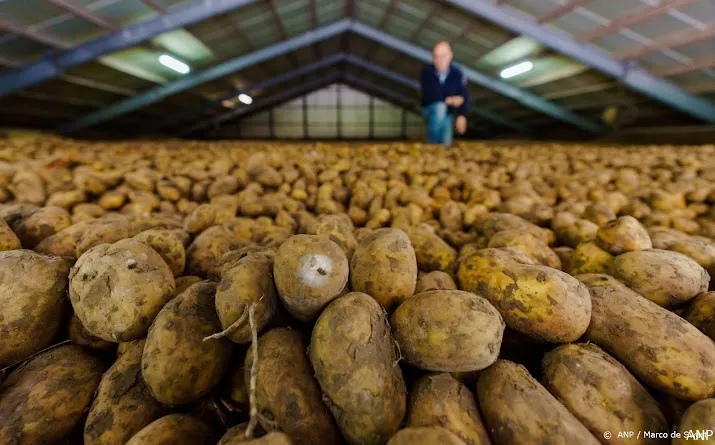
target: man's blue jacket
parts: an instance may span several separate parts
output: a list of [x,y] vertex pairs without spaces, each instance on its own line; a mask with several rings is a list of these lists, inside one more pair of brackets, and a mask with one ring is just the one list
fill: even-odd
[[[420,78],[421,88],[421,103],[423,107],[430,105],[436,102],[443,102],[449,96],[463,96],[464,102],[460,107],[456,108],[456,115],[466,116],[469,102],[469,94],[467,86],[467,80],[462,71],[458,68],[452,65],[446,78],[444,84],[440,83],[436,69],[433,65],[429,65],[422,70]],[[454,106],[449,110],[455,110]]]

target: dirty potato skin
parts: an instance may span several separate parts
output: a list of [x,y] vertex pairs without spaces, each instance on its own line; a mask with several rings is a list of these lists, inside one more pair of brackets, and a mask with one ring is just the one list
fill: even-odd
[[141,361],[143,348],[133,347],[120,356],[104,375],[98,388],[97,393],[88,414],[84,429],[84,445],[122,445],[143,428],[166,413],[167,409],[154,399],[145,383],[141,373]]
[[610,254],[601,248],[594,242],[586,242],[578,245],[574,250],[569,260],[569,267],[565,270],[571,275],[576,275],[590,273],[608,273],[612,265],[614,257]]
[[256,327],[259,334],[265,328],[277,313],[279,303],[273,277],[273,265],[272,256],[266,252],[258,251],[249,254],[239,260],[235,266],[224,271],[221,280],[217,286],[216,296],[215,300],[217,313],[221,323],[221,330],[227,329],[246,312],[246,317],[240,325],[230,332],[228,338],[237,343],[248,343],[252,340],[248,316],[249,304],[256,303],[255,316]]
[[647,230],[642,226],[638,220],[631,216],[622,216],[617,219],[607,222],[599,228],[596,237],[597,244],[604,250],[613,255],[619,255],[626,252],[632,252],[647,249],[652,249],[653,245]]
[[354,227],[351,219],[343,215],[321,215],[307,227],[307,234],[316,235],[325,235],[342,249],[348,259],[352,258],[358,243],[354,234]]
[[[663,432],[668,430],[668,424],[657,403],[646,390],[625,367],[594,344],[584,343],[563,345],[546,354],[543,360],[543,384],[556,398],[596,436],[600,438],[607,431],[642,431]],[[654,444],[661,443],[659,439],[643,437],[620,438],[615,435],[607,443],[612,444]]]
[[599,274],[586,274],[576,277],[588,286],[593,304],[591,323],[586,334],[587,338],[603,348],[627,367],[641,380],[651,387],[683,399],[695,400],[715,396],[715,344],[695,327],[673,313],[640,296],[612,277]]
[[[259,421],[266,431],[276,427],[292,438],[296,445],[327,445],[340,443],[341,439],[331,415],[322,400],[322,394],[306,355],[306,346],[298,331],[282,328],[269,330],[258,339],[258,371],[256,383],[256,405],[260,414]],[[253,345],[247,351],[245,365],[245,385],[249,388],[251,369],[253,362]]]
[[155,316],[172,296],[175,288],[174,278],[169,268],[159,254],[147,245],[132,239],[126,239],[112,244],[99,245],[82,255],[70,272],[69,294],[75,313],[87,330],[92,334],[107,341],[118,342],[125,342],[139,339],[145,335]]
[[182,239],[178,235],[175,230],[157,228],[148,230],[141,233],[133,238],[147,244],[157,252],[167,264],[175,277],[182,275],[185,267],[186,259],[186,253]]
[[559,343],[564,343],[576,341],[587,329],[591,314],[591,303],[587,289],[570,275],[548,267],[520,263],[514,260],[512,255],[499,249],[482,249],[462,261],[458,274],[461,289],[483,296],[492,303],[502,316],[508,327],[538,339]]
[[272,432],[259,438],[249,439],[244,438],[242,435],[236,436],[220,445],[239,445],[237,444],[246,445],[292,445],[295,443],[285,434],[281,432]]
[[474,371],[488,367],[496,360],[499,352],[505,325],[499,312],[485,299],[472,293],[458,290],[438,290],[425,292],[414,296],[400,305],[390,318],[393,334],[402,354],[408,363],[419,368],[432,371],[457,372]]
[[315,235],[295,235],[288,239],[278,250],[274,259],[273,273],[279,296],[285,307],[292,316],[300,321],[306,322],[315,320],[326,305],[342,292],[347,284],[349,273],[349,266],[348,261],[343,251],[338,245],[327,238]]
[[457,286],[450,275],[441,271],[438,270],[426,273],[419,273],[415,289],[415,295],[429,290],[456,290]]
[[186,265],[186,274],[206,277],[209,272],[215,265],[217,261],[223,254],[240,247],[242,244],[236,236],[230,230],[223,226],[213,226],[200,233],[186,251],[187,260]]
[[681,253],[654,249],[622,254],[614,259],[612,269],[612,275],[631,289],[658,305],[668,308],[677,307],[690,300],[700,293],[707,291],[710,277],[704,268],[692,259]]
[[13,372],[0,386],[0,444],[31,444],[52,443],[59,440],[71,432],[80,422],[92,399],[93,394],[99,383],[104,369],[103,364],[77,346],[65,345],[48,350],[38,355]]
[[68,227],[72,224],[70,216],[66,210],[59,207],[45,207],[39,209],[31,215],[26,218],[21,219],[14,223],[12,228],[24,247],[29,249],[33,248],[44,239]]
[[0,253],[0,369],[21,361],[51,344],[60,327],[68,282],[67,277],[71,263],[61,258],[46,256],[27,250],[14,250]]
[[687,321],[697,328],[715,342],[715,292],[707,292],[699,295],[691,301],[683,317]]
[[77,345],[86,347],[90,349],[98,351],[113,350],[118,344],[106,341],[94,336],[86,330],[77,317],[73,314],[69,324],[68,335],[72,343]]
[[524,232],[520,230],[504,230],[493,235],[489,240],[488,247],[493,248],[508,247],[512,247],[520,249],[536,263],[557,269],[561,269],[561,262],[558,256],[543,240],[529,232]]
[[220,381],[226,369],[231,353],[231,343],[227,338],[203,340],[220,329],[220,323],[214,307],[215,284],[205,281],[194,285],[165,305],[156,317],[148,333],[142,359],[142,375],[152,393],[157,400],[167,405],[178,405],[193,402],[210,392]]
[[320,315],[313,329],[309,353],[311,363],[328,405],[345,439],[352,445],[383,445],[398,429],[406,411],[406,390],[386,315],[383,308],[366,293],[351,292],[331,302]]
[[446,428],[436,426],[432,427],[410,427],[400,430],[387,442],[387,445],[431,445],[435,444],[446,445],[464,445],[465,443],[455,434]]
[[453,273],[458,252],[437,235],[425,227],[419,226],[408,228],[407,234],[414,249],[418,267],[422,272],[440,271]]
[[154,421],[142,429],[129,440],[125,445],[185,445],[208,444],[213,443],[218,437],[215,431],[208,425],[192,416],[179,414],[171,414]]
[[477,393],[480,408],[489,432],[495,444],[504,445],[535,444],[540,443],[558,445],[567,445],[580,444],[596,445],[600,442],[555,398],[536,380],[531,376],[524,366],[505,360],[498,360],[495,364],[480,373],[477,384]]
[[16,235],[5,222],[4,220],[0,219],[0,251],[6,251],[18,249],[22,248],[20,241]]
[[[686,434],[687,430],[693,433],[697,431],[701,432],[706,431],[711,431],[715,430],[715,398],[709,398],[695,403],[688,407],[681,419],[677,429],[681,434],[681,438],[676,438],[672,441],[672,445],[685,445],[695,443],[699,443],[693,438],[687,439]],[[709,439],[712,440],[712,435]],[[708,440],[706,443],[710,443]]]
[[407,235],[399,229],[385,228],[375,230],[366,236],[358,245],[350,263],[350,281],[352,290],[370,295],[388,311],[412,296],[415,288],[417,275],[417,264],[414,250]]
[[490,441],[484,426],[473,394],[468,388],[448,373],[428,374],[420,378],[414,385],[409,393],[407,427],[416,427],[441,426],[450,430],[462,439],[466,445],[489,445]]

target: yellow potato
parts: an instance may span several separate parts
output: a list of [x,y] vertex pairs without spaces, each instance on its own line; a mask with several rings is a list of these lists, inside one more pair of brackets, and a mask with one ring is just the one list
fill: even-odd
[[699,295],[692,300],[689,304],[683,318],[697,328],[714,341],[715,341],[715,292],[707,292]]

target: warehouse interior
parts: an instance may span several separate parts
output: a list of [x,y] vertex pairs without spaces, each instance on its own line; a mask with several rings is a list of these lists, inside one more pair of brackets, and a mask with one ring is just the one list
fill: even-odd
[[[31,128],[72,136],[132,137],[158,135],[173,137],[343,139],[417,139],[423,136],[419,115],[419,72],[430,60],[430,49],[442,39],[452,42],[455,63],[466,69],[471,96],[469,138],[498,138],[587,139],[658,132],[660,138],[687,134],[704,140],[712,136],[715,85],[713,59],[715,8],[708,0],[677,1],[633,0],[618,2],[592,0],[505,1],[353,0],[187,1],[165,0],[9,0],[0,4],[0,127]],[[529,67],[525,72],[506,78],[500,75],[507,67]]]

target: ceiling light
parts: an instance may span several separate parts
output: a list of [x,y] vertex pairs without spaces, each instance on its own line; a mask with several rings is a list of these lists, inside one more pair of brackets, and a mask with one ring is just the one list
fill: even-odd
[[507,68],[501,71],[500,76],[505,79],[511,78],[527,72],[531,70],[533,66],[532,62],[526,61],[513,66]]
[[181,74],[186,74],[190,72],[190,68],[189,65],[169,55],[164,54],[159,57],[159,62],[163,65]]
[[249,105],[253,103],[253,98],[250,96],[246,94],[241,94],[238,96],[238,100],[244,104]]

